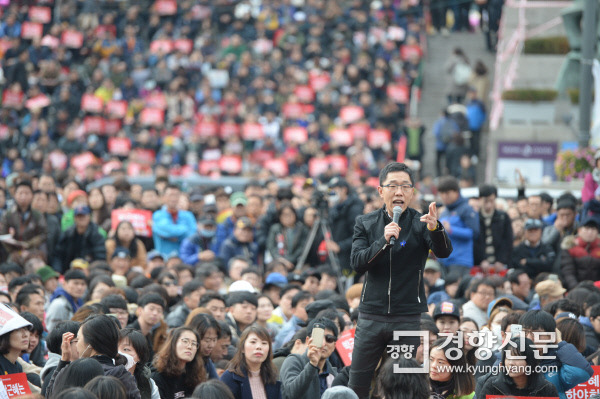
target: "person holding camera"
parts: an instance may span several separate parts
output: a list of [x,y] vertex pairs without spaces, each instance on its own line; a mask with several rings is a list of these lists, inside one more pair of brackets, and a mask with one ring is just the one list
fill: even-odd
[[308,348],[303,355],[291,354],[285,359],[281,367],[280,376],[282,384],[282,399],[311,399],[320,398],[326,389],[330,388],[337,371],[331,364],[328,359],[335,349],[338,334],[338,330],[333,321],[325,318],[318,318],[311,321],[308,325],[306,343]]
[[[417,333],[394,341],[394,331],[420,331],[420,313],[428,311],[422,272],[430,250],[439,258],[448,257],[452,252],[452,245],[442,224],[438,222],[435,202],[430,204],[428,213],[424,215],[409,207],[414,197],[414,178],[412,170],[403,163],[391,162],[380,171],[378,191],[385,204],[382,208],[357,218],[354,229],[351,257],[351,266],[358,273],[365,273],[365,283],[362,290],[350,376],[349,385],[360,398],[368,398],[374,371],[387,344],[412,346],[411,351],[414,356],[421,340]],[[399,206],[400,213],[392,211]]]

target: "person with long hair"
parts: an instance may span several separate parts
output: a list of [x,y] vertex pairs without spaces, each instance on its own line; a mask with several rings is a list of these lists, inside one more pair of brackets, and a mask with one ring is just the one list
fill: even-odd
[[135,231],[131,222],[124,220],[117,225],[114,235],[107,239],[105,243],[107,255],[107,259],[111,259],[112,255],[116,248],[120,247],[128,249],[130,254],[130,267],[138,266],[144,269],[146,265],[146,259],[147,253],[143,242],[135,236]]
[[220,379],[230,388],[236,399],[249,398],[281,399],[281,382],[277,381],[277,372],[273,364],[272,343],[269,333],[265,328],[255,325],[251,325],[244,330],[241,336],[236,353],[230,362],[229,367]]
[[482,389],[477,392],[478,398],[485,398],[489,395],[518,396],[555,397],[559,396],[556,387],[550,382],[545,379],[544,375],[536,371],[536,367],[539,363],[536,354],[536,350],[532,347],[533,342],[525,337],[525,342],[521,342],[521,338],[516,338],[511,341],[515,344],[508,345],[502,352],[502,372],[490,377],[484,384]]
[[[472,334],[477,334],[478,328],[477,323],[473,319],[466,317],[462,317],[459,327],[459,331],[462,332],[464,345],[464,353],[466,357],[468,365],[474,365],[477,363],[477,359],[475,355],[475,352],[477,348],[471,345],[472,339],[471,340]],[[502,341],[500,338],[500,343]]]
[[134,364],[128,370],[135,378],[142,399],[160,399],[160,395],[157,386],[150,377],[151,371],[146,365],[150,359],[150,351],[147,340],[140,331],[130,328],[125,328],[120,331],[119,338],[119,352],[133,357]]
[[[430,382],[432,391],[431,395],[431,399],[469,399],[474,397],[475,383],[472,373],[467,372],[467,359],[454,341],[446,344],[446,338],[442,338],[435,341],[430,351]],[[457,359],[448,357],[445,353],[450,353],[453,355],[459,355]],[[464,370],[464,372],[459,372],[455,370]],[[450,371],[453,367],[455,371]]]
[[95,377],[104,375],[104,371],[101,364],[96,360],[92,358],[84,358],[73,361],[72,367],[69,367],[55,380],[52,391],[52,398],[61,398],[65,390],[74,387],[83,387]]
[[155,357],[154,364],[156,371],[152,374],[152,378],[158,387],[161,399],[173,399],[191,396],[196,386],[201,383],[207,380],[203,359],[199,350],[200,338],[197,332],[191,327],[184,326],[172,329],[165,343]]
[[394,364],[398,364],[399,368],[419,368],[420,366],[414,359],[407,359],[402,355],[397,362],[390,359],[384,363],[380,370],[377,382],[377,388],[379,396],[383,399],[429,399],[430,395],[429,387],[429,383],[425,374],[421,373],[394,373]]
[[105,231],[109,231],[111,226],[111,212],[99,187],[91,188],[88,194],[88,203],[91,210],[91,217],[92,221],[102,228]]
[[127,370],[124,366],[127,362],[124,356],[118,354],[119,334],[119,327],[116,319],[106,315],[94,315],[89,317],[81,324],[77,336],[69,332],[63,334],[63,341],[61,345],[61,359],[49,383],[46,393],[47,398],[52,397],[55,381],[72,367],[71,361],[73,356],[70,343],[75,339],[78,341],[76,347],[80,358],[93,358],[99,362],[104,370],[104,374],[116,377],[123,383],[126,388],[128,399],[142,399],[134,377]]
[[208,379],[218,379],[219,377],[214,364],[211,359],[212,352],[216,346],[219,337],[221,333],[221,327],[217,320],[211,315],[204,313],[198,313],[186,322],[186,326],[195,330],[199,336],[199,351],[203,359]]
[[115,377],[102,375],[94,378],[86,384],[84,388],[95,394],[98,399],[126,399],[127,397],[125,387],[121,381]]
[[271,226],[266,243],[268,253],[272,256],[273,259],[283,258],[292,263],[295,264],[302,253],[308,233],[306,226],[300,221],[299,221],[295,210],[291,203],[287,202],[281,205],[277,212],[277,223]]
[[203,399],[235,399],[233,395],[228,386],[219,380],[209,380],[197,386],[192,395],[192,398]]

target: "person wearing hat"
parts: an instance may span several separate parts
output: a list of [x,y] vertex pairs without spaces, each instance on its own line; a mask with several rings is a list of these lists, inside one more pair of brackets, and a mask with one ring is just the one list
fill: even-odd
[[550,279],[539,282],[535,287],[535,291],[539,298],[539,308],[541,309],[545,307],[545,305],[562,298],[567,290],[563,288],[561,282],[554,280]]
[[[78,188],[76,190],[70,191],[66,197],[66,202],[67,210],[62,216],[61,221],[61,230],[64,231],[73,226],[75,222],[74,217],[74,209],[79,206],[88,205],[88,196],[86,192]],[[65,189],[67,188],[65,185]]]
[[147,253],[146,260],[146,272],[151,275],[153,270],[161,268],[165,266],[165,259],[163,255],[159,251],[155,250],[152,250]]
[[83,304],[83,298],[86,293],[87,285],[86,275],[80,270],[74,269],[67,271],[64,275],[64,282],[62,287],[57,288],[50,298],[50,303],[46,315],[46,326],[48,331],[51,331],[58,322],[65,320],[70,320],[73,315]]
[[49,304],[50,295],[51,296],[58,286],[58,278],[61,275],[58,273],[48,265],[46,265],[36,271],[36,273],[40,278],[44,287],[46,300],[46,304]]
[[544,227],[542,237],[542,243],[552,246],[556,254],[560,254],[561,244],[562,240],[567,236],[574,235],[577,233],[576,208],[576,203],[567,198],[565,198],[558,201],[556,208],[556,217],[553,224]]
[[330,197],[329,223],[331,231],[331,240],[326,240],[327,248],[331,250],[337,257],[342,271],[347,275],[353,273],[350,264],[350,257],[352,246],[355,221],[358,216],[363,214],[364,208],[364,204],[351,188],[347,181],[341,178],[333,178],[328,187],[336,194]]
[[240,218],[245,217],[247,213],[246,209],[247,199],[243,192],[234,192],[229,199],[232,211],[231,215],[227,217],[224,221],[217,226],[216,234],[212,249],[215,253],[219,253],[226,239],[231,236],[235,228],[236,223]]
[[590,172],[585,175],[584,179],[584,183],[581,194],[581,202],[585,203],[593,199],[595,195],[594,194],[600,183],[600,150],[597,150],[594,156],[594,169]]
[[4,323],[0,328],[0,372],[2,375],[22,373],[23,369],[20,363],[17,361],[23,352],[27,351],[29,344],[29,336],[32,324],[16,313],[13,309],[6,305],[0,303],[0,316]]
[[434,292],[443,290],[444,286],[444,279],[442,279],[442,272],[440,263],[434,259],[428,259],[425,264],[423,273],[423,277],[429,289],[430,294]]
[[194,189],[189,195],[189,203],[190,201],[189,209],[194,215],[197,219],[203,217],[204,197],[200,189]]
[[215,239],[217,229],[217,225],[214,219],[206,217],[197,220],[197,231],[183,240],[180,247],[179,254],[183,262],[187,264],[194,265],[200,262],[210,262],[214,260],[216,256],[212,249]]
[[122,276],[126,276],[126,275],[130,268],[130,260],[131,256],[129,250],[123,247],[117,247],[112,254],[110,261],[110,267],[114,275]]
[[46,253],[47,227],[46,220],[43,214],[31,208],[31,204],[33,199],[33,190],[30,181],[19,181],[16,185],[14,196],[14,206],[4,214],[0,220],[0,234],[4,235],[11,234],[11,240],[2,242],[10,258],[22,264],[22,260],[29,250],[35,249]]
[[437,328],[438,328],[440,333],[448,333],[453,335],[459,330],[460,322],[460,311],[457,305],[450,301],[444,301],[437,305],[436,306],[433,313],[433,318]]
[[544,226],[542,220],[530,218],[525,222],[524,229],[524,241],[513,250],[512,259],[511,263],[513,268],[519,268],[524,269],[531,278],[535,278],[535,276],[542,272],[552,272],[553,266],[556,256],[556,254],[551,246],[541,241],[542,234],[542,230]]
[[251,260],[254,264],[258,264],[258,255],[259,251],[258,246],[254,241],[254,226],[248,217],[242,217],[236,221],[234,230],[231,236],[225,240],[219,253],[219,255],[223,260],[227,264],[232,257],[239,256],[243,256]]
[[160,252],[163,256],[178,252],[182,241],[196,229],[195,216],[189,211],[180,209],[180,202],[181,192],[179,186],[172,184],[168,184],[164,191],[162,208],[155,212],[152,217],[152,229],[155,249]]
[[596,281],[600,280],[600,243],[599,232],[600,226],[596,220],[590,217],[585,217],[577,230],[577,234],[568,236],[563,239],[561,246],[560,266],[561,276],[568,290],[575,288],[579,282],[586,280]]
[[71,261],[76,258],[81,258],[89,262],[106,259],[106,253],[105,240],[99,230],[99,226],[91,221],[91,209],[86,205],[80,205],[74,209],[75,225],[71,227],[62,233],[55,251],[55,256],[52,262],[53,268],[60,273],[64,273],[69,267]]
[[276,272],[272,272],[266,277],[265,282],[262,288],[262,293],[270,298],[273,303],[277,306],[280,301],[280,294],[282,289],[287,283],[287,278],[280,273]]
[[[366,273],[365,283],[361,297],[349,385],[361,399],[368,397],[374,372],[382,353],[388,344],[401,345],[412,345],[416,352],[419,345],[419,337],[406,337],[397,341],[393,340],[393,331],[415,331],[420,329],[420,313],[428,311],[422,272],[430,250],[439,258],[448,257],[454,248],[444,228],[437,218],[437,209],[435,203],[430,204],[428,213],[424,215],[409,207],[415,194],[413,171],[403,163],[391,162],[380,171],[378,191],[385,205],[376,211],[357,217],[355,222],[351,256],[351,266],[359,274]],[[397,206],[402,208],[398,223],[393,222],[393,209]],[[395,243],[390,242],[393,236]]]

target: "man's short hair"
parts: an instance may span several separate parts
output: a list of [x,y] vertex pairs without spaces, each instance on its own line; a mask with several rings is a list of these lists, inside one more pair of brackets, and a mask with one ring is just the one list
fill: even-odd
[[0,274],[1,274],[5,275],[12,272],[17,274],[21,276],[24,274],[24,270],[17,264],[13,262],[7,262],[0,265]]
[[250,266],[252,267],[248,267],[242,270],[240,276],[242,276],[246,274],[256,274],[259,278],[262,277],[260,272],[259,272],[258,268],[254,267]]
[[479,187],[479,197],[482,198],[488,197],[492,195],[496,196],[497,198],[497,190],[496,186],[489,184],[484,184]]
[[301,288],[296,284],[288,284],[283,287],[282,288],[280,292],[280,297],[282,297],[288,292],[292,290],[301,290]]
[[453,176],[444,176],[439,179],[438,185],[437,190],[438,188],[438,192],[443,193],[453,191],[460,192],[460,188],[458,180]]
[[14,291],[16,287],[21,286],[23,286],[31,283],[31,279],[29,276],[25,275],[26,276],[20,276],[13,279],[12,279],[8,285],[8,291],[10,292]]
[[35,284],[28,284],[23,286],[17,295],[15,302],[19,307],[24,306],[29,306],[31,299],[31,295],[35,294],[43,297],[43,294],[39,291],[43,289],[39,285]]
[[87,285],[87,280],[86,276],[84,272],[78,269],[69,269],[64,275],[64,280],[67,281],[75,279],[84,280]]
[[172,183],[168,183],[165,188],[164,191],[165,193],[167,189],[174,189],[180,191],[181,191],[181,188],[176,184]]
[[62,342],[62,337],[64,333],[69,332],[73,333],[76,336],[80,327],[80,323],[75,321],[68,320],[66,321],[62,321],[56,324],[52,330],[49,333],[47,340],[47,346],[49,351],[56,354],[62,354],[61,348]]
[[197,279],[192,279],[192,280],[186,283],[182,288],[182,298],[184,298],[190,295],[194,292],[202,288],[203,287],[203,283],[201,280]]
[[439,333],[439,330],[434,321],[433,320],[425,319],[421,319],[420,324],[420,330],[423,331],[428,331],[436,335],[436,337]]
[[252,265],[252,261],[249,259],[243,256],[235,256],[229,259],[227,266],[229,270],[235,261],[242,261],[248,264],[248,265]]
[[44,329],[42,322],[38,317],[33,314],[29,312],[24,312],[20,313],[21,318],[22,317],[26,320],[32,324],[31,331],[32,332],[37,332],[40,337],[43,333]]
[[221,339],[227,337],[232,337],[232,333],[230,329],[229,324],[226,323],[228,322],[222,321],[217,321],[219,324],[220,328],[219,339]]
[[380,172],[379,177],[379,185],[383,185],[389,173],[398,172],[406,172],[409,176],[412,185],[414,182],[414,174],[412,170],[406,164],[397,162],[391,162],[386,165]]
[[600,303],[594,305],[590,308],[589,317],[592,318],[596,318],[600,316]]
[[123,309],[127,310],[128,309],[127,302],[121,295],[113,294],[109,295],[101,299],[100,303],[110,309],[111,308]]
[[517,269],[510,269],[507,274],[506,276],[511,284],[520,284],[518,279],[520,275],[524,274],[528,274],[527,273],[524,269],[515,268]]
[[470,292],[473,293],[477,292],[478,288],[482,285],[485,285],[490,287],[494,289],[494,293],[496,291],[495,286],[492,282],[492,281],[486,278],[483,278],[479,279],[474,279],[471,284],[470,288]]
[[222,295],[217,292],[213,291],[207,291],[201,298],[199,304],[200,307],[204,307],[207,303],[213,300],[217,300],[222,301],[226,306],[226,303],[225,299]]
[[258,307],[258,303],[257,296],[251,292],[245,291],[237,291],[231,293],[228,295],[227,304],[230,307],[237,304],[242,304],[246,302],[255,306]]
[[317,323],[322,325],[323,329],[330,329],[337,338],[339,332],[338,331],[337,327],[334,322],[329,319],[325,318],[315,318],[308,323],[307,330],[307,337],[312,335],[312,332],[314,327]]
[[291,306],[292,308],[296,308],[299,302],[303,300],[308,300],[312,298],[313,298],[313,296],[310,292],[306,291],[300,291],[294,295],[291,302]]
[[33,188],[31,182],[28,180],[21,180],[17,182],[15,186],[15,191],[20,187],[25,187],[29,188],[33,193]]
[[166,302],[163,297],[159,294],[155,293],[148,293],[144,295],[138,300],[138,306],[142,308],[149,304],[156,304],[162,307],[163,310],[167,309],[166,308]]
[[523,329],[540,330],[547,332],[555,332],[556,328],[556,323],[554,317],[548,313],[542,310],[530,310],[521,316],[518,323],[522,325]]

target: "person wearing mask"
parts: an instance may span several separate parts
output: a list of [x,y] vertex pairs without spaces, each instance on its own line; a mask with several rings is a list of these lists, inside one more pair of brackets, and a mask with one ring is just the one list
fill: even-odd
[[28,251],[33,249],[40,250],[46,255],[47,225],[46,220],[43,214],[38,211],[31,208],[33,197],[33,190],[30,181],[21,181],[16,184],[14,194],[14,200],[15,204],[11,209],[4,213],[0,221],[0,235],[10,234],[11,240],[2,242],[11,260],[21,262]]
[[455,249],[449,257],[440,260],[449,273],[455,270],[464,275],[469,273],[470,269],[474,264],[473,253],[473,247],[480,234],[480,225],[479,216],[469,204],[467,200],[461,196],[458,180],[450,175],[439,179],[438,192],[444,205],[444,209],[439,219],[452,242],[453,249]]
[[[384,203],[382,208],[357,218],[355,223],[351,257],[351,265],[357,273],[366,273],[367,277],[362,292],[355,338],[355,346],[349,384],[361,399],[368,397],[374,371],[383,351],[390,343],[413,345],[415,352],[419,345],[419,337],[407,337],[401,340],[393,341],[393,330],[414,331],[419,329],[421,312],[428,311],[423,278],[423,269],[430,250],[439,258],[448,257],[452,252],[453,248],[443,226],[437,219],[437,209],[435,203],[431,203],[427,214],[423,215],[409,207],[414,197],[414,176],[412,170],[403,163],[391,162],[380,171],[378,192]],[[398,223],[393,222],[393,209],[397,206],[402,208]],[[390,242],[393,237],[396,243]]]
[[281,384],[277,379],[277,373],[273,364],[273,357],[271,341],[268,331],[260,326],[250,326],[242,334],[236,353],[230,362],[228,370],[222,375],[221,379],[230,389],[236,399],[251,398],[282,399],[281,388]]
[[70,263],[75,259],[80,258],[90,262],[98,260],[106,260],[106,254],[105,239],[100,233],[98,225],[92,222],[90,216],[90,208],[86,205],[81,205],[74,208],[74,216],[75,224],[61,234],[59,241],[55,250],[55,256],[52,265],[55,270],[60,273],[64,273],[69,267]]
[[156,356],[153,363],[156,371],[152,373],[152,378],[155,382],[158,388],[161,399],[175,399],[191,396],[196,386],[207,380],[206,372],[200,351],[199,352],[200,338],[197,332],[193,329],[189,327],[179,327],[170,331],[169,337]]
[[525,231],[524,236],[525,240],[514,249],[512,256],[512,264],[514,268],[520,268],[525,270],[532,279],[540,273],[545,272],[552,272],[553,266],[555,260],[556,254],[551,246],[541,241],[543,224],[542,220],[530,218],[525,223],[524,227]]
[[210,262],[214,260],[216,256],[211,248],[212,248],[217,226],[215,220],[210,218],[205,217],[197,221],[197,231],[183,240],[180,247],[179,254],[183,262],[191,265],[195,265],[199,262]]
[[150,360],[150,351],[146,339],[139,331],[129,328],[125,328],[120,331],[119,338],[119,352],[130,356],[133,360],[133,364],[128,370],[135,378],[142,399],[160,399],[160,395],[157,387],[153,380],[149,377],[150,370],[147,364]]
[[127,362],[126,358],[118,353],[119,335],[119,329],[116,321],[108,315],[94,315],[87,318],[81,325],[76,337],[71,333],[64,333],[61,348],[61,360],[53,374],[47,389],[46,395],[47,399],[53,395],[54,382],[60,379],[62,374],[67,373],[69,368],[74,366],[69,364],[72,360],[70,343],[73,339],[77,338],[77,351],[80,358],[93,358],[101,364],[105,375],[116,377],[125,387],[128,399],[142,399],[135,379],[124,366]]
[[513,242],[512,223],[508,215],[503,211],[496,209],[495,204],[497,196],[497,188],[492,185],[484,185],[479,188],[480,211],[479,212],[480,236],[474,242],[474,264],[480,266],[486,274],[493,269],[496,272],[502,272],[510,263],[510,258]]
[[87,287],[87,282],[85,274],[82,271],[74,269],[66,272],[64,276],[64,283],[62,287],[57,288],[50,298],[50,304],[46,312],[46,326],[49,331],[52,331],[54,327],[59,321],[70,320],[73,315],[83,304],[83,300]]
[[180,202],[181,192],[178,186],[170,184],[164,189],[163,200],[164,204],[161,209],[154,212],[152,219],[152,229],[155,249],[165,257],[178,252],[181,245],[182,241],[196,229],[195,217],[191,212],[184,210],[180,210]]
[[[328,360],[329,356],[334,352],[339,330],[331,320],[324,318],[319,318],[311,321],[307,328],[307,334],[306,343],[308,348],[302,355],[290,354],[284,361],[281,367],[280,373],[280,377],[282,384],[282,399],[311,399],[320,398],[327,389],[331,387],[332,377],[336,377],[338,373]],[[324,330],[323,343],[321,347],[317,347],[313,342],[312,335],[315,325],[321,325]]]

